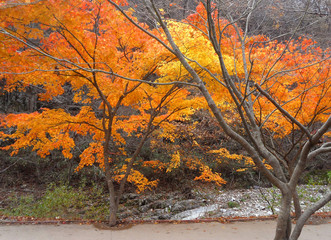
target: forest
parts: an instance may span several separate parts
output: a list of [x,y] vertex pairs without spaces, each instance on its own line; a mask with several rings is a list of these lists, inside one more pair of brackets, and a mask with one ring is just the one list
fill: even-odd
[[[215,0],[192,1],[186,0],[167,1],[147,0],[0,0],[0,184],[1,188],[0,215],[55,218],[51,205],[62,204],[66,213],[73,208],[81,209],[86,204],[92,206],[87,210],[81,211],[79,217],[105,220],[112,227],[128,216],[120,215],[124,208],[129,208],[135,198],[141,206],[145,200],[162,192],[173,194],[179,192],[189,200],[200,188],[209,190],[263,188],[277,190],[278,206],[274,206],[275,194],[260,194],[277,218],[274,240],[298,239],[305,224],[314,213],[330,203],[331,197],[331,134],[331,69],[330,2],[326,0],[235,0],[231,1]],[[323,191],[323,196],[307,206],[302,206],[302,198]],[[322,190],[304,191],[299,187],[306,184],[327,186]],[[228,208],[238,207],[238,202],[228,201]],[[173,196],[173,209],[178,198]],[[292,227],[293,217],[297,223]]]

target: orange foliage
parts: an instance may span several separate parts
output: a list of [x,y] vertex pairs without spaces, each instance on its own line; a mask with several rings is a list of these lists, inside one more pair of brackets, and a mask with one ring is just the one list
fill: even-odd
[[[265,97],[259,93],[253,84],[257,84],[272,97],[290,114],[296,118],[303,125],[307,125],[313,122],[325,122],[330,113],[331,90],[330,49],[323,50],[315,45],[315,42],[307,38],[301,38],[287,42],[272,41],[265,36],[259,35],[245,38],[244,47],[239,39],[244,39],[243,32],[239,29],[235,31],[235,26],[223,19],[219,19],[216,10],[211,14],[216,25],[217,36],[221,36],[221,50],[223,59],[230,77],[237,79],[233,82],[246,100],[250,98],[254,104],[253,109],[256,120],[261,127],[273,133],[280,138],[284,137],[298,128],[286,117]],[[236,122],[240,117],[235,110],[236,106],[226,85],[226,81],[222,77],[222,73],[218,57],[208,38],[207,24],[207,13],[201,1],[194,13],[181,23],[169,21],[169,29],[172,34],[177,45],[188,58],[198,62],[200,66],[193,62],[189,62],[206,84],[208,90],[229,122]],[[163,77],[159,81],[169,81],[169,79],[178,79],[183,81],[190,78],[190,74],[184,69],[179,60],[176,59],[161,66],[160,72]],[[206,68],[215,76],[213,77],[199,66]],[[249,69],[249,79],[246,80],[245,69]],[[215,82],[215,77],[220,80]],[[245,67],[244,58],[246,62]]]
[[[0,55],[2,63],[0,67],[0,77],[6,79],[5,91],[23,90],[29,85],[42,86],[44,90],[39,96],[40,100],[48,101],[64,93],[64,84],[70,84],[74,93],[73,101],[83,106],[75,116],[62,109],[43,109],[39,112],[27,114],[12,114],[1,117],[1,126],[5,128],[17,127],[13,134],[1,133],[0,139],[15,139],[14,143],[2,149],[9,150],[16,155],[20,149],[31,147],[43,158],[56,149],[61,149],[65,158],[72,158],[71,151],[75,145],[72,133],[92,137],[92,141],[80,156],[81,160],[77,170],[96,163],[103,169],[107,163],[116,163],[120,158],[115,155],[109,156],[104,155],[106,135],[110,135],[112,147],[121,155],[126,156],[124,149],[126,143],[123,132],[128,136],[136,134],[140,137],[151,124],[159,136],[174,143],[178,135],[172,122],[186,120],[196,109],[207,108],[206,102],[197,97],[188,97],[190,92],[182,88],[172,88],[172,86],[154,86],[124,79],[118,76],[125,76],[132,79],[146,79],[156,73],[160,77],[155,81],[162,83],[177,81],[189,82],[191,78],[178,59],[169,58],[170,54],[153,39],[137,29],[105,0],[91,1],[60,0],[26,1],[0,1]],[[253,84],[257,84],[270,95],[289,113],[305,126],[317,121],[324,122],[330,113],[330,50],[323,51],[315,46],[313,41],[306,39],[288,42],[270,41],[266,36],[253,36],[247,37],[243,52],[240,40],[243,33],[223,19],[216,21],[217,35],[223,29],[221,41],[223,58],[229,74],[237,79],[235,83],[239,92],[254,102],[253,109],[258,126],[272,132],[275,136],[283,137],[297,128],[266,98],[258,93]],[[218,57],[206,34],[206,12],[201,2],[194,13],[181,22],[167,20],[167,25],[176,43],[189,59],[197,60],[189,63],[200,75],[215,100],[229,122],[234,122],[240,117],[235,110],[235,104],[227,88],[219,84],[219,81],[225,85]],[[218,173],[213,173],[209,167],[195,159],[187,160],[190,168],[199,169],[202,174],[196,180],[212,181],[221,184],[225,183]],[[168,164],[163,165],[156,161],[145,162],[143,165],[168,172],[178,168],[182,162],[179,151],[175,150]],[[140,192],[148,186],[156,186],[157,182],[149,182],[139,172],[132,170],[128,180],[136,184]],[[230,154],[225,148],[214,152],[224,158],[245,161],[246,165],[253,166],[251,158],[242,155]],[[117,114],[119,107],[127,107],[133,110],[133,114]],[[250,70],[250,78],[245,81],[244,58]],[[120,180],[123,176],[123,169],[118,171],[115,179]],[[150,30],[162,40],[164,36],[156,30]],[[219,77],[218,81],[200,67],[208,69],[214,76]],[[126,0],[118,0],[119,5],[127,5]],[[215,20],[220,18],[215,10],[212,16]],[[131,10],[126,13],[136,21]],[[158,114],[152,118],[152,112],[157,110]],[[244,95],[249,91],[249,96]]]
[[[72,150],[76,144],[72,137],[73,133],[83,136],[89,136],[93,139],[80,155],[80,162],[76,170],[95,164],[105,170],[105,164],[117,165],[125,154],[126,141],[124,137],[134,134],[139,137],[151,129],[171,127],[171,121],[181,120],[194,112],[195,99],[188,99],[189,91],[171,86],[158,87],[125,80],[119,76],[127,76],[134,79],[148,79],[149,75],[157,73],[157,67],[167,56],[160,55],[157,43],[146,35],[139,31],[110,4],[107,1],[46,0],[25,4],[21,1],[1,2],[0,15],[0,26],[7,34],[0,34],[0,54],[2,61],[0,68],[0,76],[6,79],[5,91],[19,90],[24,91],[27,86],[42,86],[44,91],[39,96],[39,100],[48,101],[64,93],[64,85],[69,83],[74,93],[73,101],[81,106],[80,111],[74,114],[67,112],[63,109],[43,109],[39,112],[28,114],[11,114],[2,118],[1,125],[6,128],[17,127],[13,134],[0,134],[1,139],[12,139],[16,141],[4,148],[16,155],[20,149],[31,147],[42,157],[46,157],[52,150],[61,149],[65,158],[72,158]],[[150,182],[140,173],[132,169],[128,181],[135,184],[140,192],[147,186],[156,186],[157,181]],[[105,155],[105,144],[110,144],[117,154]],[[112,142],[106,143],[106,134],[111,134]],[[117,109],[130,109],[128,113],[119,113]],[[122,5],[126,5],[126,0],[116,1]],[[113,176],[118,180],[121,176]],[[28,43],[23,39],[29,39]]]
[[220,186],[226,184],[226,182],[222,177],[221,179],[221,174],[219,173],[212,172],[212,171],[208,166],[204,166],[200,169],[202,172],[201,176],[195,178],[194,180],[201,180],[207,182],[213,182]]
[[145,167],[150,168],[154,170],[158,170],[161,171],[165,169],[166,166],[167,165],[162,162],[158,160],[153,160],[149,161],[144,161],[142,165],[142,167]]
[[[130,174],[128,178],[128,182],[133,183],[137,188],[137,193],[140,193],[148,189],[150,190],[158,185],[158,180],[150,181],[140,172],[136,170],[132,169]],[[120,182],[123,178],[125,174],[127,167],[127,165],[123,165],[122,168],[121,168],[116,171],[116,175],[114,178],[115,181]]]

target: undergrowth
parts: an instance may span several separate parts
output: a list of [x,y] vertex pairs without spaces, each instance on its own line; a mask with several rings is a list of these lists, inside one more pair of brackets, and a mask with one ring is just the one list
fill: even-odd
[[107,200],[104,196],[103,190],[96,185],[91,187],[81,186],[77,188],[74,188],[70,186],[62,185],[57,186],[53,184],[50,184],[43,196],[38,199],[32,194],[21,196],[17,196],[17,192],[7,198],[8,205],[5,209],[0,209],[0,214],[12,216],[26,216],[40,218],[78,219],[83,219],[106,220],[108,213]]

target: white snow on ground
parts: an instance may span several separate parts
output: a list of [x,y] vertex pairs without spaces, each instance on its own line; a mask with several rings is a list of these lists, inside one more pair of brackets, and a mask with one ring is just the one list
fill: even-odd
[[[208,217],[227,217],[231,216],[244,217],[257,216],[267,216],[278,213],[281,196],[279,190],[272,188],[261,188],[257,187],[252,189],[244,189],[225,191],[221,191],[218,193],[214,193],[213,195],[209,204],[205,206],[189,210],[179,213],[172,217],[172,219],[192,220],[193,219]],[[330,190],[330,186],[309,186],[305,185],[303,186],[299,186],[298,193],[302,210],[304,210],[323,197]],[[331,202],[330,202],[317,212],[331,212]]]

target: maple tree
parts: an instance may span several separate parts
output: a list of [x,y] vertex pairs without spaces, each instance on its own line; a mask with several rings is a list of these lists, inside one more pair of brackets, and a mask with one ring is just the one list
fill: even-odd
[[[2,131],[0,137],[4,139],[13,139],[14,142],[3,148],[16,155],[21,149],[31,147],[40,157],[45,157],[55,150],[61,150],[64,157],[70,160],[73,156],[72,151],[75,145],[73,133],[92,138],[89,146],[82,151],[76,172],[86,166],[97,164],[104,170],[110,197],[110,209],[109,224],[116,225],[116,212],[127,181],[136,185],[138,191],[156,187],[158,180],[150,181],[140,172],[134,169],[134,165],[139,158],[139,154],[147,139],[154,130],[170,126],[172,121],[184,119],[193,113],[196,103],[187,97],[190,93],[178,85],[166,85],[161,88],[152,84],[153,76],[156,72],[159,61],[167,59],[155,54],[155,41],[139,32],[113,7],[103,1],[58,1],[16,1],[1,3],[1,74],[6,80],[4,91],[23,91],[29,86],[42,86],[43,90],[39,95],[40,101],[48,101],[64,93],[64,87],[69,85],[74,93],[72,101],[80,108],[78,112],[69,112],[65,108],[49,109],[44,108],[32,113],[10,114],[1,117],[1,126],[6,129],[14,128],[15,132]],[[140,140],[131,156],[126,152],[126,138],[134,135]],[[114,181],[119,182],[119,188],[115,190]],[[118,77],[121,75],[130,75],[128,79]],[[133,79],[141,79],[141,81],[128,81]]]
[[[330,51],[318,48],[314,42],[307,38],[297,38],[296,34],[306,14],[304,14],[286,41],[276,41],[261,35],[249,35],[250,18],[258,9],[259,1],[247,1],[247,7],[236,19],[227,13],[222,1],[200,1],[195,13],[191,14],[183,21],[172,20],[164,9],[160,9],[155,1],[143,1],[149,18],[154,20],[154,27],[164,34],[161,37],[153,34],[149,29],[139,26],[128,14],[125,10],[114,1],[107,0],[135,24],[137,28],[153,37],[162,46],[166,54],[175,55],[174,60],[163,64],[160,69],[159,83],[178,81],[196,86],[207,101],[210,110],[225,133],[243,147],[256,166],[272,184],[281,190],[282,201],[277,224],[275,239],[297,239],[305,222],[311,214],[331,200],[331,193],[301,213],[296,187],[306,165],[313,160],[317,155],[331,151],[330,144],[326,139],[331,125],[330,108]],[[290,216],[292,198],[296,209],[297,224],[292,232]],[[218,153],[230,156],[228,152],[220,149]],[[174,3],[170,7],[176,7]],[[307,12],[307,8],[302,11]]]
[[[108,155],[112,163],[119,159],[118,153],[124,153],[125,140],[119,131],[126,128],[128,133],[142,131],[141,145],[156,125],[163,128],[159,136],[173,141],[176,136],[176,129],[169,121],[190,115],[196,104],[209,109],[224,132],[243,147],[245,154],[230,153],[227,149],[208,149],[208,154],[218,155],[220,159],[241,160],[261,171],[271,183],[282,191],[282,204],[278,220],[275,239],[297,239],[305,222],[312,213],[331,200],[331,193],[301,214],[296,187],[306,165],[319,154],[330,152],[331,148],[327,138],[331,123],[330,112],[330,51],[318,48],[314,42],[307,38],[296,38],[295,34],[301,22],[286,41],[277,41],[262,35],[250,34],[249,29],[251,16],[258,10],[258,2],[248,1],[247,6],[237,19],[223,12],[222,1],[200,1],[196,11],[181,21],[171,19],[164,9],[160,9],[154,1],[144,1],[146,17],[152,20],[150,26],[138,22],[135,9],[128,7],[126,1],[54,1],[48,1],[54,8],[45,7],[42,1],[11,1],[15,7],[3,7],[0,52],[3,64],[1,71],[6,77],[8,91],[17,88],[23,89],[29,84],[39,84],[44,86],[45,92],[40,95],[40,99],[47,100],[64,92],[60,86],[69,81],[76,93],[74,100],[86,104],[77,115],[71,115],[60,109],[45,109],[41,113],[10,115],[3,119],[3,126],[17,126],[16,141],[12,146],[14,153],[38,137],[42,142],[32,142],[41,155],[61,146],[64,155],[70,158],[70,147],[74,144],[70,139],[70,130],[82,134],[92,134],[94,141],[82,156],[80,167],[98,162],[107,174],[115,172],[115,178],[107,176],[109,187],[116,178],[123,183],[127,180],[140,182],[137,186],[154,186],[156,182],[149,182],[138,172],[131,170],[140,147],[126,164],[119,165],[114,172],[106,170]],[[224,180],[195,158],[182,159],[180,149],[174,149],[170,163],[166,165],[156,159],[142,164],[163,171],[172,171],[186,161],[188,167],[199,168],[202,174],[195,179],[223,184]],[[290,215],[292,198],[296,209],[297,225],[291,233]],[[139,114],[129,116],[117,115],[123,105],[137,110]],[[20,8],[27,7],[26,2],[35,6],[24,19],[17,18]],[[184,87],[192,92],[197,88],[206,100],[208,107],[197,97],[188,97],[189,91],[185,91]],[[110,207],[116,211],[115,199]],[[150,82],[154,72],[158,78]],[[100,104],[92,104],[98,98]],[[171,4],[171,8],[175,8],[177,4]],[[114,188],[110,187],[111,197]],[[10,137],[2,133],[3,138]]]

